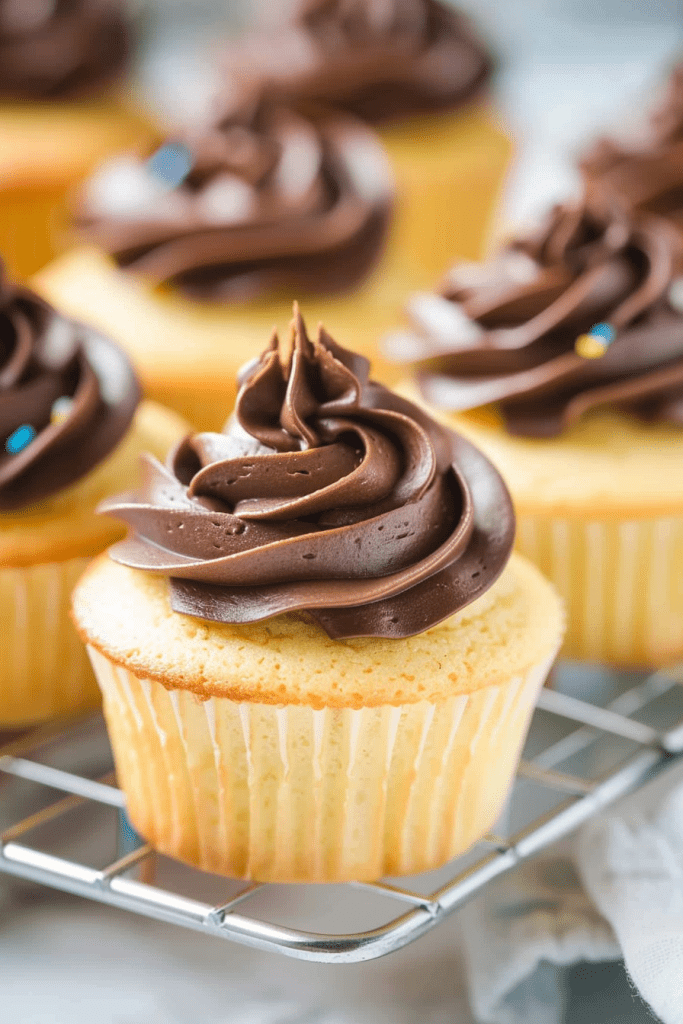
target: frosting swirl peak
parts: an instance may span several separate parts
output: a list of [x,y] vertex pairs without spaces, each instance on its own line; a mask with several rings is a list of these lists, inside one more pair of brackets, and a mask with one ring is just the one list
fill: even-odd
[[[0,267],[0,488],[0,512],[29,506],[81,478],[114,449],[125,433],[133,417],[140,395],[133,370],[122,351],[91,329],[64,318],[30,291],[8,284]],[[21,444],[12,446],[12,438],[24,436]]]
[[121,0],[0,0],[0,98],[30,100],[86,98],[103,90],[123,69],[129,53],[129,32]]
[[155,283],[170,283],[200,297],[239,299],[286,286],[324,292],[344,291],[363,278],[375,262],[383,245],[392,207],[392,182],[384,152],[370,129],[355,119],[341,114],[299,111],[250,93],[214,124],[185,139],[167,142],[145,164],[128,157],[106,164],[86,188],[78,222],[85,235],[111,252],[120,266],[139,272]]
[[319,101],[341,107],[374,124],[459,106],[480,90],[491,74],[491,60],[464,17],[449,5],[437,0],[299,0],[289,25],[237,41],[225,57],[227,83],[251,77],[278,94],[302,99]]
[[312,343],[296,310],[290,353],[285,353],[276,335],[261,359],[245,368],[235,413],[222,434],[190,435],[170,455],[165,468],[148,456],[142,490],[105,502],[102,510],[125,520],[134,532],[111,551],[117,562],[171,576],[171,604],[177,611],[225,622],[257,621],[287,611],[308,611],[332,637],[371,636],[406,636],[423,631],[475,599],[493,583],[509,557],[514,529],[509,496],[493,467],[465,441],[433,422],[415,407],[368,378],[368,361],[341,348],[323,329]]
[[[677,235],[667,222],[655,217],[630,217],[616,208],[609,217],[601,217],[584,204],[556,208],[538,235],[515,241],[487,266],[455,265],[441,295],[415,295],[409,308],[417,332],[387,339],[387,350],[396,359],[417,362],[418,383],[427,401],[455,412],[496,402],[511,434],[552,437],[588,410],[606,405],[621,407],[641,416],[683,425],[683,315],[673,304],[672,277],[679,249]],[[599,358],[583,358],[576,340],[598,325],[617,335]]]

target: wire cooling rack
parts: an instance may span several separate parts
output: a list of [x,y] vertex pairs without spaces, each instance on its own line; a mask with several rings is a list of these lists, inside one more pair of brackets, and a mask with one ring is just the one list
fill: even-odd
[[[599,675],[587,681],[564,668],[557,688],[542,691],[519,771],[501,835],[489,834],[466,855],[439,871],[415,879],[334,886],[280,886],[239,883],[183,868],[157,855],[126,826],[124,795],[115,785],[109,748],[100,717],[37,730],[0,748],[0,800],[5,816],[16,805],[19,812],[0,835],[0,870],[11,875],[214,936],[301,959],[331,963],[348,963],[372,959],[396,951],[426,933],[492,881],[568,834],[600,810],[683,761],[683,666],[647,677]],[[331,932],[326,896],[340,887],[362,908],[359,930]],[[278,890],[281,915],[306,903],[308,916],[318,907],[324,930],[313,931],[270,921],[269,896]],[[91,850],[93,836],[112,853]],[[283,912],[282,891],[288,893]]]

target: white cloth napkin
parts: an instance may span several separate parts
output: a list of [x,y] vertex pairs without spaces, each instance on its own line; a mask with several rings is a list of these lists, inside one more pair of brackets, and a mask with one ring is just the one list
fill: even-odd
[[635,990],[664,1024],[683,1024],[683,777],[677,769],[675,786],[666,778],[619,805],[613,811],[588,823],[573,843],[560,844],[549,856],[528,863],[488,888],[483,896],[462,911],[462,932],[472,1008],[479,1021],[492,1024],[561,1024],[565,1010],[563,967],[582,961],[614,960],[622,956]]
[[585,829],[578,844],[578,861],[586,890],[602,914],[609,920],[619,943],[631,978],[638,991],[665,1024],[681,1024],[683,1020],[683,787],[678,787],[650,814],[640,809],[599,822]]

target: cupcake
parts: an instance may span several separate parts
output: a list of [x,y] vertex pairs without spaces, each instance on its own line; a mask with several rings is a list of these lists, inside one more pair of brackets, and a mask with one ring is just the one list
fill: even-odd
[[120,0],[57,0],[39,3],[15,1],[0,4],[0,234],[0,248],[13,275],[27,276],[43,266],[57,251],[59,231],[66,226],[67,197],[70,189],[111,153],[149,144],[153,134],[145,118],[122,102],[116,86],[123,73],[130,48],[129,26]]
[[376,126],[396,174],[398,203],[389,252],[410,269],[414,287],[424,286],[446,270],[453,257],[453,245],[461,258],[479,258],[486,243],[489,224],[511,154],[511,145],[482,99],[492,71],[492,59],[464,16],[449,4],[436,0],[297,0],[286,23],[236,40],[224,57],[225,88],[229,92],[234,83],[252,77],[274,93],[329,104],[348,111]]
[[628,209],[653,213],[667,218],[679,231],[683,233],[683,63],[675,68],[667,84],[664,98],[651,115],[648,129],[625,143],[603,137],[582,156],[580,167],[594,197],[613,197]]
[[535,568],[511,553],[514,525],[509,497],[497,472],[475,448],[369,377],[369,361],[339,346],[323,329],[312,343],[297,312],[288,351],[275,336],[267,350],[244,370],[234,415],[222,433],[196,433],[174,448],[164,465],[147,457],[143,486],[104,503],[103,510],[130,525],[129,537],[91,565],[74,593],[74,617],[98,676],[118,773],[133,825],[156,849],[206,870],[238,877],[277,881],[340,881],[419,872],[440,865],[480,838],[497,818],[508,790],[535,700],[561,639],[562,617],[557,597]]
[[147,393],[181,412],[200,427],[218,430],[234,400],[236,375],[242,363],[258,356],[264,336],[289,319],[293,295],[303,291],[318,297],[309,303],[314,315],[351,337],[356,348],[371,354],[380,335],[398,322],[405,285],[384,272],[371,273],[382,252],[392,207],[393,186],[385,154],[371,129],[349,115],[275,104],[256,93],[246,92],[230,114],[184,139],[169,140],[143,162],[125,158],[107,163],[85,188],[78,216],[79,229],[89,242],[47,267],[36,280],[37,289],[71,313],[113,336],[131,355]]
[[567,657],[625,666],[659,666],[683,657],[683,309],[672,276],[679,253],[677,232],[663,219],[613,209],[610,216],[596,216],[588,207],[605,203],[557,207],[541,232],[511,244],[486,266],[456,265],[440,295],[418,294],[409,302],[414,330],[387,340],[387,351],[416,365],[416,387],[422,401],[477,444],[499,468],[510,489],[517,512],[517,545],[553,582],[568,605]]
[[0,288],[0,619],[3,626],[0,665],[0,728],[20,727],[62,714],[74,714],[99,702],[94,677],[69,617],[70,591],[90,559],[123,534],[118,525],[93,514],[98,501],[135,474],[140,452],[149,449],[162,453],[185,429],[176,415],[150,403],[138,404],[139,389],[127,357],[107,339],[66,319],[28,290],[11,286],[2,276]]

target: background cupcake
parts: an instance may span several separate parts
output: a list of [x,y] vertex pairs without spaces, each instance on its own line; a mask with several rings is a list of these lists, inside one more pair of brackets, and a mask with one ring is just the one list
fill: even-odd
[[291,352],[274,343],[246,373],[234,416],[223,434],[196,434],[174,449],[165,466],[149,458],[143,488],[105,503],[105,510],[129,523],[131,535],[89,569],[74,594],[75,618],[102,687],[118,772],[133,823],[158,849],[206,869],[243,877],[285,881],[333,881],[421,871],[444,862],[479,838],[497,817],[510,782],[535,699],[559,642],[562,618],[556,597],[537,571],[516,556],[508,563],[514,528],[509,498],[496,471],[472,446],[368,378],[368,361],[341,348],[323,330],[313,344],[297,316]]
[[667,218],[679,231],[683,232],[683,63],[674,68],[668,81],[664,97],[650,116],[648,129],[630,141],[621,142],[608,138],[603,138],[593,145],[581,159],[581,171],[591,187],[591,194],[597,198],[614,197],[627,209],[654,213]]
[[0,238],[0,247],[13,274],[25,277],[46,263],[57,252],[58,234],[66,228],[66,201],[71,187],[80,181],[108,154],[149,144],[153,134],[147,120],[120,99],[120,83],[130,51],[130,30],[123,3],[118,0],[59,0],[44,2],[0,2]]
[[492,114],[481,101],[492,71],[492,58],[464,16],[451,5],[437,0],[302,0],[289,6],[287,19],[273,28],[236,40],[224,58],[226,89],[250,75],[277,94],[339,106],[375,125],[390,156],[397,182],[397,208],[389,252],[408,268],[413,287],[424,285],[445,271],[455,254],[468,258],[479,258],[486,243],[491,217],[511,154],[511,146]]
[[302,110],[250,93],[224,118],[179,140],[170,140],[143,162],[126,158],[106,164],[85,189],[78,224],[92,247],[76,249],[45,269],[36,282],[40,291],[64,308],[110,334],[131,354],[148,394],[171,405],[200,426],[218,430],[233,399],[238,367],[259,354],[263,337],[289,318],[293,293],[302,292],[319,296],[309,302],[313,315],[346,332],[360,351],[373,352],[378,337],[397,322],[405,285],[382,269],[372,274],[382,252],[392,211],[393,185],[384,151],[371,129],[347,113]]
[[28,290],[13,287],[3,279],[0,284],[0,598],[0,619],[3,623],[0,668],[0,726],[20,726],[60,714],[76,713],[98,702],[97,689],[81,645],[69,619],[70,590],[89,560],[122,533],[115,524],[95,516],[94,508],[103,497],[136,474],[139,454],[149,448],[162,453],[183,432],[184,424],[174,415],[151,403],[138,404],[140,390],[125,354],[92,330],[67,320]]
[[499,468],[510,488],[517,511],[517,544],[554,582],[568,606],[567,656],[626,665],[662,665],[683,655],[683,367],[683,319],[672,277],[678,254],[678,235],[665,220],[641,216],[630,218],[618,208],[602,218],[580,204],[555,209],[540,234],[513,243],[487,266],[456,266],[440,295],[415,295],[410,305],[415,331],[389,340],[388,347],[396,357],[417,361],[417,386],[423,399],[476,442]]

